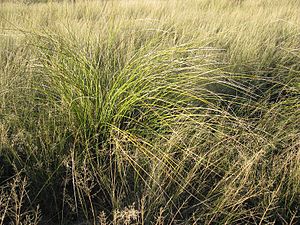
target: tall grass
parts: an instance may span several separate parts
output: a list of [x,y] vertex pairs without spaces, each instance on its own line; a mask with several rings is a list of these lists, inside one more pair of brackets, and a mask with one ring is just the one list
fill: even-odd
[[67,1],[31,4],[27,2],[1,3],[0,14],[0,101],[0,224],[79,224],[147,224],[295,224],[299,222],[299,126],[300,122],[299,97],[299,13],[297,1],[234,1],[230,0],[212,1],[78,1],[74,4]]

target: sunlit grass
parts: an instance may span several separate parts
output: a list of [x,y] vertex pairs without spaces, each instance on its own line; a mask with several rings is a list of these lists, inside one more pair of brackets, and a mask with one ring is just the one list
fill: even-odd
[[299,1],[256,1],[252,0],[188,1],[124,1],[50,1],[46,3],[30,1],[1,2],[0,7],[0,213],[0,224],[36,224],[40,221],[47,224],[72,224],[80,222],[95,224],[162,224],[293,224],[299,222],[299,185],[300,181],[299,134],[300,115],[299,104]]

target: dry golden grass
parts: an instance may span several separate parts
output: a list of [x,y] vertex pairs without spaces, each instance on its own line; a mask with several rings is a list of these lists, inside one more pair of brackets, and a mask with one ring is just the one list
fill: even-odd
[[300,164],[300,117],[299,44],[300,2],[296,0],[242,0],[186,0],[147,0],[93,1],[21,1],[0,1],[0,224],[117,224],[299,224]]

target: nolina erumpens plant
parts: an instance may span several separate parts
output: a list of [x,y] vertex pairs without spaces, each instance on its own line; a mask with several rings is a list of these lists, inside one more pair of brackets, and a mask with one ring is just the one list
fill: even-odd
[[[31,4],[17,3],[2,3],[0,11],[1,19],[0,62],[0,163],[0,224],[126,224],[296,224],[299,220],[299,111],[299,53],[297,47],[297,28],[292,24],[298,20],[296,2],[290,1],[283,9],[280,1],[264,2],[247,0],[237,3],[228,0],[199,2],[190,0],[183,4],[176,0],[165,2],[115,2],[90,2],[80,1],[73,5],[67,2]],[[36,16],[14,26],[20,13],[35,11]],[[219,16],[225,16],[226,20],[220,21]],[[254,18],[253,11],[258,11]]]

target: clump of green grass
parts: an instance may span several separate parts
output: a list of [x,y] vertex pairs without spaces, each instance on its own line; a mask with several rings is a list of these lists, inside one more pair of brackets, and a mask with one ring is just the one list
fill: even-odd
[[[191,0],[183,4],[175,0],[173,5],[165,2],[92,2],[33,4],[27,6],[4,3],[0,11],[3,37],[0,41],[0,102],[0,191],[4,208],[0,207],[0,223],[12,222],[18,224],[24,223],[30,218],[29,224],[46,223],[72,224],[81,220],[85,223],[98,224],[265,224],[272,223],[291,224],[299,221],[299,113],[299,76],[298,31],[294,24],[298,22],[297,2],[290,2],[283,7],[281,2],[239,1],[205,1],[197,2]],[[23,29],[11,29],[12,21],[14,25],[21,14],[24,18],[18,25]],[[43,27],[43,35],[23,31]],[[25,18],[32,10],[36,13],[34,18]]]
[[[219,114],[220,110],[211,101],[216,97],[206,89],[206,85],[217,81],[218,74],[212,77],[214,71],[209,58],[208,50],[204,48],[192,48],[188,46],[180,46],[164,50],[157,49],[153,46],[140,50],[128,61],[123,66],[121,57],[114,48],[119,46],[110,46],[111,49],[105,49],[104,52],[111,51],[117,64],[111,65],[111,58],[105,59],[106,55],[86,56],[86,53],[78,50],[64,41],[60,42],[50,37],[48,44],[44,44],[47,48],[41,49],[44,57],[41,75],[45,76],[42,93],[58,112],[65,116],[74,139],[79,141],[76,152],[76,163],[84,164],[83,168],[88,168],[97,176],[89,179],[99,181],[98,185],[108,197],[111,210],[126,206],[124,202],[138,201],[142,197],[143,187],[151,186],[151,182],[159,190],[163,186],[153,178],[160,175],[152,172],[159,162],[162,166],[174,168],[176,162],[163,148],[156,146],[157,142],[165,142],[173,135],[174,129],[181,126],[204,123],[209,112]],[[177,180],[182,176],[178,170],[170,179],[173,185],[181,187]],[[100,171],[111,171],[109,175]],[[103,177],[107,177],[106,182],[102,181]],[[207,55],[201,57],[196,55],[203,54]],[[82,172],[78,172],[79,180]],[[81,200],[84,196],[78,196]],[[81,188],[76,185],[75,189]],[[206,126],[210,126],[208,121]],[[154,191],[153,187],[149,191]],[[129,198],[133,194],[133,199]]]

